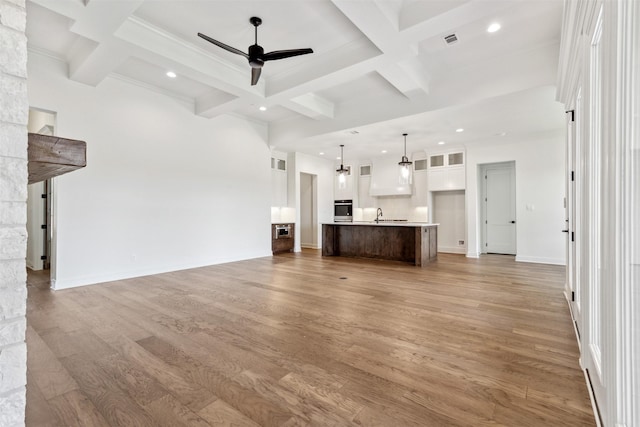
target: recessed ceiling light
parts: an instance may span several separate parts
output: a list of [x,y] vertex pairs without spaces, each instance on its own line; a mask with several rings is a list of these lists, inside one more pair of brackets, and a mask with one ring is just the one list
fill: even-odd
[[267,109],[267,107],[265,106],[260,106],[259,109],[261,111],[266,111]]
[[172,71],[169,71],[166,73],[167,77],[172,78],[176,78],[177,76],[177,74],[176,73]]
[[324,155],[325,153],[324,152],[320,152],[319,155]]
[[339,156],[335,158],[338,160],[341,160],[341,157]]
[[496,135],[501,136],[503,137],[507,135],[507,132],[503,132],[499,133]]
[[497,32],[499,29],[500,31],[501,25],[498,23],[492,23],[487,29],[488,32],[491,33]]
[[439,140],[438,145],[444,145],[445,143],[445,141],[440,141]]
[[463,128],[459,128],[455,130],[457,131],[455,132],[459,133],[464,132],[464,129]]
[[388,150],[382,150],[381,153],[383,153],[383,154],[388,152],[386,151]]

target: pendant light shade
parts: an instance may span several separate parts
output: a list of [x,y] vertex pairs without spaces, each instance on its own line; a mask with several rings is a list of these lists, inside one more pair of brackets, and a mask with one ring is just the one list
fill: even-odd
[[348,169],[344,167],[343,162],[344,157],[343,152],[344,145],[342,144],[340,145],[341,149],[341,154],[340,159],[341,161],[340,168],[336,170],[338,181],[338,188],[341,189],[345,189],[346,187],[347,175],[349,174],[349,170]]
[[408,134],[404,133],[403,135],[404,139],[404,154],[400,162],[398,163],[399,167],[399,184],[404,185],[408,185],[412,183],[412,162],[408,158],[406,154],[406,138]]

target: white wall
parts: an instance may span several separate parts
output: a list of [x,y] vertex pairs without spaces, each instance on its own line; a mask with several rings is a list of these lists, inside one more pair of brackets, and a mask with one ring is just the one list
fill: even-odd
[[55,247],[57,271],[54,285],[56,289],[270,255],[270,154],[266,141],[266,127],[226,115],[212,120],[196,116],[191,108],[169,97],[109,77],[95,88],[68,80],[66,65],[52,59],[29,53],[29,94],[31,106],[57,112],[57,134],[63,137],[85,140],[87,144],[87,168],[55,178]]
[[[294,173],[290,178],[289,194],[300,195],[301,173],[307,174],[316,175],[317,193],[318,223],[329,222],[333,222],[333,206],[334,200],[333,195],[334,179],[335,171],[332,161],[318,158],[301,153],[294,153],[289,156],[289,164],[293,169]],[[295,205],[296,217],[295,226],[299,231],[301,222],[300,217],[300,198],[296,196],[294,201]],[[294,251],[299,252],[301,248],[300,233],[296,233],[295,240],[295,247]],[[316,229],[318,246],[322,245],[322,227],[320,226]],[[290,199],[290,206],[292,202]]]
[[564,265],[566,256],[565,249],[565,233],[561,232],[564,225],[564,165],[565,159],[563,130],[529,137],[522,141],[507,141],[491,146],[477,146],[470,144],[467,149],[466,199],[468,240],[467,245],[467,257],[478,257],[480,253],[480,230],[478,226],[479,214],[478,165],[497,162],[514,161],[516,170],[517,261],[548,263]]

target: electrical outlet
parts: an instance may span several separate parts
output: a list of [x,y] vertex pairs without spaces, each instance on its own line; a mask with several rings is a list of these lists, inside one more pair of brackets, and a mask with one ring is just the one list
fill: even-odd
[[463,246],[464,244],[464,240],[458,240],[458,244],[459,246]]

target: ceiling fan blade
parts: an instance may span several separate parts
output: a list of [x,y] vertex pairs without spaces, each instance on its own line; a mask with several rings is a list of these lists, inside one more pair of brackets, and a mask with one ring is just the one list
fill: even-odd
[[268,52],[263,55],[263,60],[266,61],[282,59],[291,57],[313,53],[313,50],[309,48],[305,48],[303,49],[299,49],[283,50]]
[[252,86],[257,84],[258,81],[261,74],[261,68],[251,68],[251,84]]
[[201,33],[197,33],[197,35],[205,40],[222,48],[230,52],[243,56],[248,59],[248,54],[235,48],[218,41],[207,36]]

